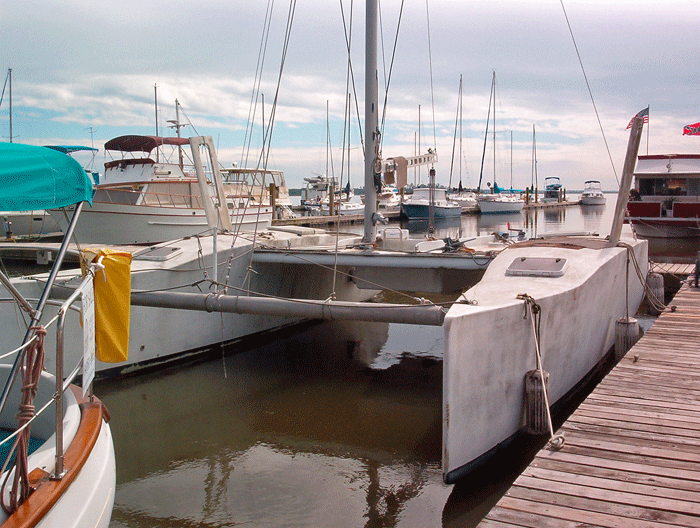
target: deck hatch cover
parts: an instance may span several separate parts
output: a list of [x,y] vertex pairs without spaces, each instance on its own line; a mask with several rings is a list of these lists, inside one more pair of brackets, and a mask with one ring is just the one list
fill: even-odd
[[568,263],[567,259],[554,257],[517,257],[506,270],[506,275],[545,277],[558,277],[564,275]]
[[142,252],[134,254],[134,260],[160,261],[166,261],[183,253],[183,249],[176,247],[164,246],[166,247],[151,247]]

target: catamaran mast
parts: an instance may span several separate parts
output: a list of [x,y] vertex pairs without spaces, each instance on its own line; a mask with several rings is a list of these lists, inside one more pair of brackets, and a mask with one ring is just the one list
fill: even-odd
[[9,142],[12,143],[13,141],[13,134],[12,113],[12,75],[11,77],[12,69],[8,67],[8,72],[9,94]]
[[365,198],[364,231],[363,244],[374,244],[377,236],[377,230],[375,222],[375,218],[377,195],[375,184],[375,174],[379,173],[378,167],[379,153],[378,106],[377,39],[377,18],[378,13],[377,0],[366,0],[366,46],[365,69],[365,136],[366,140],[365,161],[365,173],[364,190]]

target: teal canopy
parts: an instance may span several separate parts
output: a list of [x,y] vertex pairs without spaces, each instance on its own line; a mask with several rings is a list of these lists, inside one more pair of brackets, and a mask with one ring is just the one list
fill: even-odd
[[13,143],[0,143],[0,210],[16,211],[49,209],[63,207],[85,201],[92,203],[92,183],[89,176],[77,161],[69,156],[58,151],[47,148]]
[[88,147],[84,146],[77,146],[55,145],[46,145],[46,147],[55,150],[62,152],[65,154],[70,154],[76,152],[85,151],[89,151],[98,152],[97,148]]

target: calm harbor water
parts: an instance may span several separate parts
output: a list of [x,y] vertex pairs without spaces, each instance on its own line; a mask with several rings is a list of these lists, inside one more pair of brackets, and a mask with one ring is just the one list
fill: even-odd
[[[111,527],[310,527],[384,527],[475,526],[544,443],[542,438],[524,439],[455,485],[443,485],[441,475],[442,328],[374,323],[337,322],[306,325],[286,334],[251,340],[242,350],[213,350],[207,359],[156,373],[99,382],[94,390],[109,408],[117,460],[117,489]],[[608,194],[608,205],[596,208],[571,207],[501,216],[464,216],[456,222],[436,225],[436,236],[453,238],[523,228],[529,235],[550,231],[596,231],[605,236],[610,226],[616,197]],[[410,225],[415,233],[424,232],[427,226]]]

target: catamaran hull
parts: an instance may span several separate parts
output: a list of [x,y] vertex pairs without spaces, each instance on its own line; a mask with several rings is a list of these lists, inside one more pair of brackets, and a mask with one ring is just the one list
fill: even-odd
[[[523,300],[516,299],[518,294],[529,294],[541,307],[541,344],[543,367],[550,375],[549,395],[551,404],[557,402],[583,379],[601,360],[614,344],[616,320],[628,314],[634,315],[643,295],[643,287],[631,264],[627,267],[627,249],[620,247],[601,249],[572,249],[565,247],[516,247],[503,251],[491,264],[480,283],[462,295],[464,299],[477,304],[454,304],[446,316],[443,391],[443,475],[446,482],[452,482],[483,461],[524,426],[525,374],[537,366],[532,322]],[[505,271],[515,260],[534,257],[568,260],[564,275],[557,277],[507,276]],[[625,240],[632,246],[636,260],[645,274],[647,265],[647,241]],[[626,300],[626,283],[629,294]]]
[[[102,377],[131,372],[148,367],[154,368],[201,353],[220,343],[229,343],[301,322],[300,317],[218,313],[131,305],[128,361],[118,363],[96,362],[97,377]],[[253,243],[240,237],[218,235],[218,282],[229,284],[228,294],[232,295],[250,292],[284,298],[325,300],[335,293],[335,299],[345,301],[363,301],[371,299],[379,290],[359,289],[352,278],[350,266],[339,266],[337,275],[330,266],[322,268],[311,263],[307,265],[270,263],[255,264],[249,268]],[[197,293],[213,292],[204,276],[213,279],[212,237],[179,240],[157,246],[154,252],[144,249],[133,258],[131,273],[131,291],[155,291]],[[77,313],[68,313],[66,327],[66,369],[81,359],[70,355],[69,350],[82,350],[82,330]],[[41,277],[13,278],[13,285],[28,298],[38,298],[43,284]],[[280,244],[292,244],[306,238],[308,244],[315,245],[325,241],[321,235],[298,236],[293,233],[277,233],[277,239]],[[63,271],[58,282],[67,286],[65,292],[79,284],[79,271]],[[0,338],[17,342],[23,337],[14,325],[0,325]],[[0,317],[4,320],[15,320],[17,316],[13,304],[0,302]],[[46,338],[47,361],[53,361],[55,337]],[[43,317],[48,321],[56,312],[56,307],[48,306]],[[265,235],[258,233],[259,240],[271,244],[272,236],[269,232]],[[155,255],[166,254],[160,261]],[[158,248],[167,249],[161,254]]]

